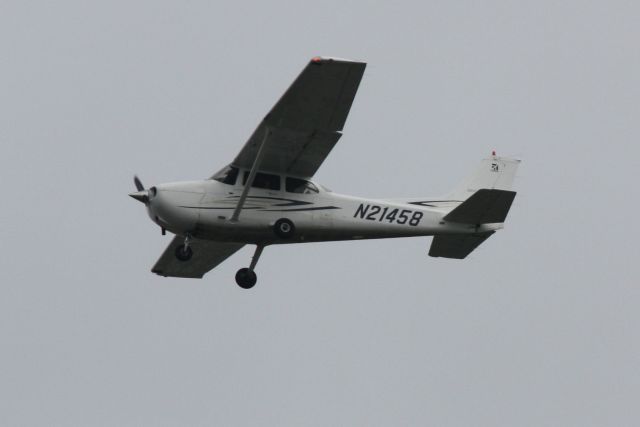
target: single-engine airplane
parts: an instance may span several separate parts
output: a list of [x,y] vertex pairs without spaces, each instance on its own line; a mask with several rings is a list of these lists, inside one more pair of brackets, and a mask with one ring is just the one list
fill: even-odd
[[151,271],[161,276],[200,278],[248,243],[257,246],[248,268],[239,269],[235,277],[238,286],[246,289],[254,287],[257,279],[255,268],[265,246],[276,244],[418,236],[434,236],[429,252],[429,256],[462,259],[502,227],[516,193],[510,190],[520,160],[492,156],[482,161],[479,169],[458,187],[442,198],[369,199],[336,194],[311,179],[339,139],[365,69],[366,63],[326,57],[314,57],[306,66],[298,77],[262,121],[233,161],[209,179],[161,184],[145,189],[138,177],[133,177],[137,190],[129,196],[145,204],[150,218],[161,227],[163,235],[167,230],[176,235]]

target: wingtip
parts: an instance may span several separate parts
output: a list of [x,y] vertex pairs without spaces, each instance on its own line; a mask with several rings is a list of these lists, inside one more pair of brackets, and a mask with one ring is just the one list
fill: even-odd
[[334,62],[344,63],[359,64],[366,64],[366,62],[349,59],[336,57],[326,56],[317,56],[311,57],[310,63],[319,65],[323,63]]
[[153,268],[155,269],[150,270],[152,271],[151,272],[157,275],[164,277],[168,277],[162,270]]

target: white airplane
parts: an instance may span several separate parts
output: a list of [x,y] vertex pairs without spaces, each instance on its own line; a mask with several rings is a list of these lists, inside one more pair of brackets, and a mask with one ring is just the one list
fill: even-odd
[[482,161],[479,169],[460,186],[444,197],[387,200],[361,198],[334,193],[311,179],[338,140],[367,64],[336,58],[314,57],[262,121],[233,161],[209,179],[161,184],[145,189],[138,177],[133,178],[138,191],[129,195],[144,203],[151,219],[160,226],[163,234],[168,230],[176,235],[152,269],[157,275],[198,279],[247,244],[257,245],[249,268],[240,268],[235,277],[238,286],[247,289],[253,287],[257,279],[255,269],[264,247],[276,244],[420,236],[434,236],[429,253],[433,257],[464,258],[497,230],[501,229],[516,193],[510,190],[520,160],[492,156]]

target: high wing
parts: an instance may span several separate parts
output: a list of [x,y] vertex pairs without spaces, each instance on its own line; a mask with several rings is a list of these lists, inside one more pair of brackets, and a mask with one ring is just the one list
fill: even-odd
[[[312,177],[339,139],[366,66],[364,63],[338,59],[317,57],[312,59],[293,83],[258,126],[235,159],[232,164],[237,167],[251,169],[257,156],[261,143],[265,140],[264,152],[260,161],[259,169],[272,172],[309,178]],[[265,141],[268,130],[270,135]]]
[[184,237],[176,236],[166,249],[151,271],[159,275],[167,277],[202,278],[204,274],[213,269],[244,246],[244,244],[236,243],[218,242],[206,240],[194,239],[189,243],[193,251],[193,256],[187,261],[181,261],[176,258],[175,254],[176,248],[184,243]]

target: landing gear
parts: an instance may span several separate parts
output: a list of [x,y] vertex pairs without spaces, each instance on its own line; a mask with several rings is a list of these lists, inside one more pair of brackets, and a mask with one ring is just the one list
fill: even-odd
[[175,253],[176,258],[181,261],[185,262],[191,259],[193,255],[193,251],[190,246],[181,245],[176,248]]
[[190,248],[190,243],[192,239],[190,233],[185,236],[184,244],[176,247],[175,254],[176,258],[181,261],[185,262],[191,259],[193,255],[193,251],[191,247]]
[[276,221],[273,227],[275,234],[279,237],[283,239],[288,239],[292,237],[295,232],[295,227],[292,221],[286,218],[281,218]]
[[236,283],[243,289],[250,289],[256,284],[257,280],[257,276],[254,270],[257,263],[264,248],[264,245],[258,245],[252,258],[251,265],[247,268],[243,268],[238,271],[235,276]]
[[237,283],[240,287],[244,289],[248,289],[252,288],[255,284],[257,280],[257,276],[254,271],[249,270],[249,268],[242,268],[235,274],[235,279]]

